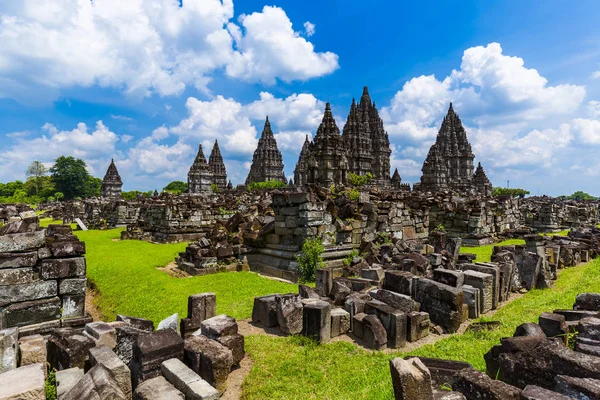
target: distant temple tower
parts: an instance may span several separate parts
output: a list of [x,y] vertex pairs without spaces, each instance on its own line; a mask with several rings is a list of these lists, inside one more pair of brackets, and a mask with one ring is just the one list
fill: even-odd
[[451,102],[449,109],[443,121],[435,142],[431,147],[425,160],[422,169],[423,174],[419,186],[420,190],[436,191],[449,189],[464,192],[475,189],[483,193],[488,192],[487,185],[492,186],[480,165],[478,166],[477,179],[475,179],[473,161],[475,157],[467,138],[466,132],[459,117],[455,112]]
[[190,168],[188,175],[188,193],[194,194],[198,193],[209,192],[212,190],[211,185],[213,182],[213,175],[207,162],[203,152],[202,146],[200,143],[198,152],[193,164]]
[[284,173],[284,166],[281,152],[279,150],[267,115],[261,136],[253,156],[252,164],[246,181],[246,185],[255,182],[273,181],[276,180],[288,183]]
[[299,156],[299,158],[294,171],[294,183],[296,187],[301,187],[307,185],[309,167],[308,162],[309,162],[311,141],[309,139],[307,135]]
[[492,196],[492,185],[485,172],[480,162],[479,162],[474,174],[473,179],[473,184],[477,191],[486,196]]
[[217,140],[215,140],[208,163],[209,169],[212,175],[213,183],[216,184],[219,190],[223,190],[227,189],[227,178],[226,169],[220,151]]
[[397,168],[396,168],[392,177],[391,178],[391,184],[393,188],[398,189],[400,188],[402,183],[402,179],[399,173]]
[[111,159],[111,162],[103,179],[101,190],[101,196],[108,198],[121,198],[122,187],[123,183],[121,178],[119,174],[113,159]]

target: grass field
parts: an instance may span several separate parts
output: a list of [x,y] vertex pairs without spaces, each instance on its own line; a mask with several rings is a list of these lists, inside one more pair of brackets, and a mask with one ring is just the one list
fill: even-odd
[[[104,318],[109,321],[114,320],[117,313],[150,319],[156,323],[175,312],[179,313],[180,318],[187,316],[187,297],[191,294],[206,292],[215,292],[217,297],[217,312],[228,314],[236,318],[250,318],[254,297],[275,293],[297,292],[297,286],[265,278],[251,272],[233,272],[186,278],[175,278],[156,268],[164,266],[174,260],[175,256],[186,248],[187,243],[169,244],[154,244],[136,240],[118,241],[122,228],[104,231],[75,231],[76,235],[86,243],[87,276],[98,292],[95,302]],[[53,221],[46,219],[41,224],[46,226]]]
[[476,261],[481,262],[489,262],[491,258],[493,247],[499,245],[512,245],[525,244],[525,241],[521,239],[510,239],[492,245],[488,245],[476,247],[461,247],[460,252],[463,253],[469,253],[477,255]]

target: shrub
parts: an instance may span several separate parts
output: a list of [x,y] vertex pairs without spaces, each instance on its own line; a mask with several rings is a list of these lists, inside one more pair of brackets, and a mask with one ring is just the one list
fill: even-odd
[[325,264],[322,257],[322,253],[324,252],[324,247],[321,238],[307,238],[302,247],[301,254],[297,255],[296,257],[301,274],[300,281],[303,282],[315,282],[315,271],[319,268],[323,268]]
[[57,398],[57,386],[55,373],[54,371],[50,371],[45,382],[45,386],[46,398],[48,400],[56,400]]
[[503,196],[518,197],[522,198],[526,195],[530,194],[530,192],[526,190],[518,188],[508,188],[494,187],[492,191],[492,195],[495,196]]
[[371,183],[373,176],[370,172],[368,172],[364,175],[360,175],[352,173],[348,173],[348,181],[351,186],[363,186]]
[[349,195],[349,199],[353,201],[359,201],[360,196],[360,192],[356,189],[354,188],[350,190]]
[[217,193],[219,192],[219,188],[217,184],[216,183],[212,183],[211,185],[211,189],[213,193]]
[[252,191],[264,189],[272,189],[285,188],[287,184],[283,182],[278,180],[271,180],[273,181],[254,182],[250,183],[247,187],[249,191]]
[[354,258],[359,256],[360,255],[358,249],[354,248],[352,250],[342,261],[344,265],[344,266],[349,267],[353,259]]

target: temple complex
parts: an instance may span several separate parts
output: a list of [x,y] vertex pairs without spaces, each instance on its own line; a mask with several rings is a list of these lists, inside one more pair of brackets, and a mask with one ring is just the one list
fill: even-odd
[[491,184],[482,167],[478,166],[476,180],[474,174],[473,161],[475,157],[467,138],[466,132],[459,117],[455,112],[451,102],[450,107],[443,121],[435,142],[431,147],[422,167],[422,174],[420,185],[416,185],[421,189],[429,191],[452,190],[464,192],[474,189],[484,194],[491,195]]
[[208,163],[210,171],[213,176],[213,183],[216,184],[219,190],[225,190],[227,187],[227,175],[226,170],[220,150],[218,145],[218,141],[216,139],[212,150]]
[[252,164],[246,182],[247,185],[253,182],[261,182],[278,180],[286,183],[287,181],[283,170],[284,166],[281,152],[279,150],[267,115],[263,130],[256,149],[253,155]]
[[103,179],[101,190],[101,196],[108,198],[120,198],[121,196],[123,182],[119,174],[113,159],[111,159],[111,162]]

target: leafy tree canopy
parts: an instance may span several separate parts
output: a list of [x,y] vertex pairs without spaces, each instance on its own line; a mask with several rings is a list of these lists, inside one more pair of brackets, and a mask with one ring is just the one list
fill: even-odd
[[526,195],[530,194],[530,192],[524,189],[516,188],[508,188],[494,187],[492,193],[493,196],[503,196],[518,197],[522,198]]
[[186,183],[182,181],[173,181],[163,188],[163,191],[175,194],[179,194],[183,193],[187,191],[187,183]]
[[575,200],[597,200],[598,198],[591,195],[585,192],[581,191],[577,191],[572,194],[573,195],[567,196],[560,196],[560,198],[570,199]]
[[87,171],[85,162],[80,159],[76,159],[71,156],[61,156],[56,159],[55,163],[50,169],[51,174],[55,187],[58,191],[63,193],[66,200],[70,200],[79,197],[85,197],[90,195],[94,195],[96,191],[99,195],[99,188],[98,181],[101,186],[101,179],[91,177]]

